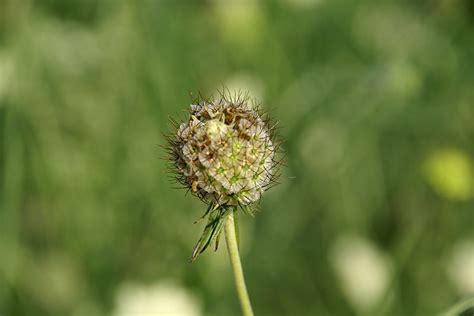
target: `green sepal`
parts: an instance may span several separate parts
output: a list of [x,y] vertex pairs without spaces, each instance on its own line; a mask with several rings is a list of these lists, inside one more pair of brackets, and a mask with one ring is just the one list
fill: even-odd
[[198,223],[207,216],[212,209],[215,208],[214,204],[210,203],[205,213],[199,218],[194,222],[194,224]]
[[222,230],[224,218],[228,209],[211,204],[203,217],[209,214],[208,221],[200,238],[194,248],[192,253],[191,260],[192,262],[196,259],[198,255],[205,251],[213,241],[215,244],[215,249],[217,250],[220,234]]
[[253,217],[254,217],[254,211],[250,206],[246,205],[239,204],[239,205],[241,209],[244,213]]

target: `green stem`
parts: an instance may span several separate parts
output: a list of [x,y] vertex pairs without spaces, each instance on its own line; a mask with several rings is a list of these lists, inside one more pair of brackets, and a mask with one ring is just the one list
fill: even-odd
[[226,216],[224,226],[227,246],[230,259],[234,275],[236,287],[242,310],[244,316],[253,316],[252,308],[246,286],[243,273],[238,247],[236,236],[235,226],[234,221],[234,211],[232,211]]

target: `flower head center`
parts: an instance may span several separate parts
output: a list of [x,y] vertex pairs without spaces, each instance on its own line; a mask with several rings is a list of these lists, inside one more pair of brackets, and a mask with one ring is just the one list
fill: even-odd
[[205,123],[206,133],[211,140],[217,140],[221,138],[227,134],[229,130],[229,126],[228,126],[223,122],[218,119],[213,119],[211,120],[210,120]]

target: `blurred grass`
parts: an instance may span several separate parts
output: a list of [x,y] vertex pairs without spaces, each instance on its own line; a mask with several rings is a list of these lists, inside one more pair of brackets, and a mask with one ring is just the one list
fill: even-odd
[[[254,219],[241,217],[244,264],[256,315],[432,315],[440,312],[464,298],[474,295],[472,247],[457,256],[454,245],[474,243],[474,164],[474,75],[474,8],[471,1],[326,1],[322,0],[250,1],[192,1],[4,0],[0,1],[0,315],[108,315],[117,309],[119,289],[128,282],[152,284],[172,278],[200,300],[203,315],[239,315],[225,251],[207,254],[191,265],[187,261],[202,227],[192,224],[206,206],[172,187],[165,176],[161,148],[169,116],[180,117],[190,102],[189,91],[208,94],[225,85],[243,87],[259,97],[266,108],[281,122],[288,167],[284,171],[283,184],[267,193],[262,202],[262,212]],[[354,290],[351,282],[362,282]],[[373,268],[359,271],[356,266]]]

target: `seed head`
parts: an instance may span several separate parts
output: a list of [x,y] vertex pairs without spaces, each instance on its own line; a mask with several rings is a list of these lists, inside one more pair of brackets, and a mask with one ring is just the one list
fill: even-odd
[[204,102],[191,105],[191,111],[187,122],[180,124],[175,138],[172,144],[172,153],[176,169],[179,174],[181,182],[195,194],[207,202],[225,206],[247,205],[259,200],[266,188],[271,184],[275,174],[275,149],[269,129],[260,115],[249,103],[247,98],[240,99],[233,101],[223,97],[216,101]]
[[[177,129],[176,134],[169,138],[169,150],[174,170],[177,175],[178,181],[209,205],[208,210],[204,216],[215,211],[219,214],[210,214],[209,218],[213,218],[218,223],[227,209],[240,207],[248,212],[247,206],[259,201],[264,191],[273,185],[277,176],[277,170],[278,162],[275,158],[278,145],[274,141],[272,127],[268,126],[268,122],[247,96],[239,96],[231,97],[221,93],[220,98],[209,100],[199,100],[191,105],[191,110],[186,121],[180,124],[175,124]],[[200,253],[208,246],[206,244],[203,249],[199,248]]]

